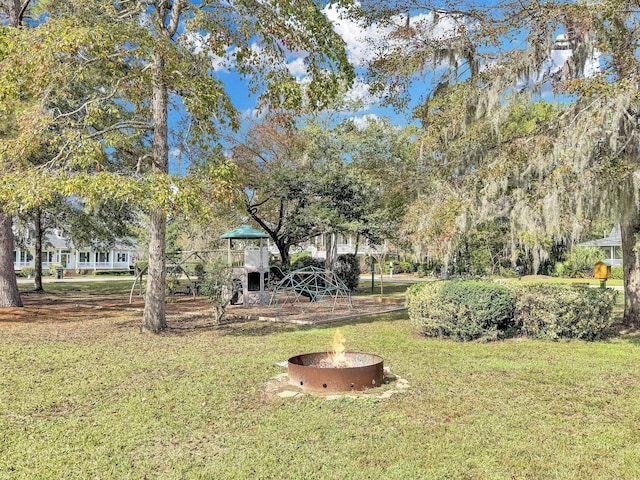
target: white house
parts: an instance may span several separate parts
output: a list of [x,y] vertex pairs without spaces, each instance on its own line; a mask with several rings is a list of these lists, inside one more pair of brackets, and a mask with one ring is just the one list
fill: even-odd
[[616,224],[612,229],[608,237],[603,238],[581,243],[577,245],[582,247],[593,246],[598,247],[604,251],[607,256],[607,259],[611,266],[622,266],[622,243],[620,225]]
[[[112,248],[100,250],[88,248],[75,247],[71,241],[63,236],[59,231],[55,231],[45,237],[43,244],[43,271],[54,265],[60,265],[68,271],[121,270],[131,269],[136,261],[144,256],[144,251],[132,240],[126,242],[116,241]],[[35,248],[26,240],[26,247],[16,247],[13,257],[15,270],[19,271],[24,267],[35,267]]]

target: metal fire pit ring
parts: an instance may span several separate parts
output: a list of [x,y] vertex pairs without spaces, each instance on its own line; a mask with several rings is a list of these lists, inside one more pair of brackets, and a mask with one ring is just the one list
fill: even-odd
[[382,385],[384,380],[383,358],[373,354],[353,352],[345,352],[345,357],[351,366],[342,368],[322,365],[322,361],[327,358],[327,352],[316,352],[291,357],[288,361],[288,369],[289,383],[305,390],[320,392],[341,392],[355,390],[362,390]]

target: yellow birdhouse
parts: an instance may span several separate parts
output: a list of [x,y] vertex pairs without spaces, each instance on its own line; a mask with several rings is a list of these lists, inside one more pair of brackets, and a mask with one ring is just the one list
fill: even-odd
[[604,262],[599,260],[594,266],[594,278],[601,280],[607,280],[611,275],[611,266]]

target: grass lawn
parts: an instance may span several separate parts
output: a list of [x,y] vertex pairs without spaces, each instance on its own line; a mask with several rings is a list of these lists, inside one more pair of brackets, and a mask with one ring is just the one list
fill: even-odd
[[[491,343],[457,343],[417,337],[404,312],[321,327],[309,327],[251,322],[216,327],[175,329],[158,336],[138,334],[138,313],[124,311],[121,316],[102,318],[97,310],[94,318],[81,321],[0,323],[0,479],[140,479],[144,478],[263,479],[636,479],[640,470],[640,340],[629,337],[594,343],[571,341],[555,343],[520,339]],[[388,399],[369,398],[328,400],[307,394],[301,398],[271,400],[263,394],[266,381],[285,370],[275,364],[297,354],[326,349],[337,325],[346,337],[348,350],[380,354],[395,373],[408,380],[411,388]]]

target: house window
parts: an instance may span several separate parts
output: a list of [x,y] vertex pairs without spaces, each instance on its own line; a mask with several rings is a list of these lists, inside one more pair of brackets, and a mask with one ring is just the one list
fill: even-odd
[[96,262],[103,263],[109,262],[109,252],[97,252],[96,255]]
[[82,263],[89,263],[90,261],[90,256],[89,252],[79,252],[79,262]]
[[54,253],[50,251],[46,252],[44,252],[43,257],[43,261],[47,263],[53,263],[53,257]]
[[27,252],[21,251],[20,254],[20,261],[21,263],[25,262],[25,253]]
[[117,262],[119,262],[123,263],[128,261],[126,253],[117,253]]
[[17,253],[14,249],[13,254],[13,262],[15,263],[17,259]]

